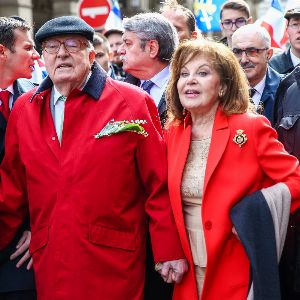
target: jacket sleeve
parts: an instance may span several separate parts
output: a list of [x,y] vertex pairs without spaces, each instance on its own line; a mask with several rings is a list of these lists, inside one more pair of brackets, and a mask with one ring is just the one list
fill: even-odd
[[6,133],[5,146],[5,156],[0,168],[0,249],[5,248],[12,240],[28,215],[27,194],[25,180],[26,176],[25,171],[20,159],[19,154],[18,136],[16,131],[18,119],[18,115],[21,109],[14,109],[10,116]]
[[137,162],[140,174],[148,197],[145,206],[146,212],[149,216],[150,233],[154,257],[154,261],[166,261],[179,259],[184,257],[170,204],[167,186],[167,164],[166,147],[162,137],[161,128],[157,123],[159,119],[154,102],[150,98],[146,96],[147,106],[148,110],[143,109],[142,114],[147,122],[145,126],[148,136],[140,140],[137,153]]

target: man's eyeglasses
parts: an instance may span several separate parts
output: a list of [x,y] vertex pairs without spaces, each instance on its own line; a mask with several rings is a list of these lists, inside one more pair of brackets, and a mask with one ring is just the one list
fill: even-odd
[[258,56],[259,53],[265,50],[268,50],[268,48],[261,48],[263,49],[255,48],[248,48],[244,49],[236,48],[231,49],[237,58],[241,58],[243,54],[243,52],[245,53],[247,57],[254,57]]
[[47,53],[52,54],[56,54],[58,53],[61,46],[63,44],[66,50],[70,53],[75,53],[80,51],[84,46],[87,47],[88,47],[88,43],[80,41],[81,40],[71,39],[67,39],[62,42],[58,40],[53,40],[48,40],[42,43],[42,49],[46,51]]
[[233,25],[233,24],[238,28],[239,28],[247,24],[247,19],[243,18],[238,18],[234,20],[230,20],[230,19],[222,21],[221,23],[224,29],[231,29]]
[[293,24],[289,24],[288,27],[294,30],[298,30],[300,28],[300,24],[298,23],[291,23]]

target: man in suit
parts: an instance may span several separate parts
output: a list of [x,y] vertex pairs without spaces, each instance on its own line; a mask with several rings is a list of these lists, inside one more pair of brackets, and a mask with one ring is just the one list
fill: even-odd
[[5,144],[6,152],[0,170],[0,249],[6,246],[29,212],[32,236],[30,246],[35,274],[38,300],[92,299],[115,300],[124,299],[143,300],[145,272],[145,255],[146,232],[150,228],[153,250],[162,277],[168,282],[180,282],[187,268],[172,215],[167,188],[167,164],[165,147],[155,105],[148,94],[128,84],[111,79],[98,64],[94,63],[95,53],[93,46],[94,29],[77,16],[65,16],[48,20],[36,34],[36,39],[42,46],[42,51],[48,76],[39,87],[26,93],[19,98],[10,116]]
[[175,27],[164,17],[157,13],[143,13],[127,19],[123,22],[124,29],[123,42],[118,51],[123,62],[123,68],[129,75],[124,81],[139,86],[148,92],[154,100],[157,107],[162,124],[164,124],[166,119],[166,112],[165,91],[169,77],[169,64],[172,54],[178,43],[178,37]]
[[265,115],[271,122],[273,121],[274,101],[275,94],[281,79],[281,75],[267,65],[271,57],[274,50],[271,47],[271,39],[269,34],[265,28],[252,24],[248,24],[236,30],[232,37],[232,49],[244,70],[249,82],[250,88],[250,94],[257,111],[261,114]]
[[286,74],[291,72],[296,66],[300,64],[300,6],[289,10],[285,13],[285,17],[288,22],[287,29],[288,37],[289,35],[290,48],[286,51],[280,54],[274,56],[270,61],[270,66],[274,69],[281,74]]
[[[18,97],[36,86],[27,79],[31,78],[34,67],[35,60],[40,58],[34,47],[34,43],[30,34],[30,27],[24,20],[14,17],[9,18],[0,17],[0,96],[1,100],[0,111],[0,161],[4,155],[4,141],[7,123],[11,109]],[[29,224],[26,221],[21,227],[21,229],[10,244],[0,255],[1,259],[0,272],[0,299],[5,300],[13,300],[17,299],[24,300],[32,300],[36,299],[35,292],[34,277],[32,269],[26,270],[31,268],[32,260],[27,265],[26,261],[30,259],[28,249],[30,238]]]
[[[126,82],[139,86],[151,95],[154,100],[157,107],[162,125],[164,125],[167,115],[167,110],[165,98],[165,91],[169,78],[169,62],[173,52],[178,43],[178,36],[175,28],[165,17],[157,13],[145,13],[131,17],[123,22],[124,29],[123,42],[118,51],[123,62],[123,68],[127,73]],[[172,296],[172,286],[167,286],[157,275],[153,269],[153,256],[151,252],[150,241],[148,237],[147,254],[146,283],[145,288],[145,300],[169,300]]]

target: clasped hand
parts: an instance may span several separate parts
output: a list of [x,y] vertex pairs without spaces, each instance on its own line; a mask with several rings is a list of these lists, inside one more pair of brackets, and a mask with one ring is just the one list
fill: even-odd
[[155,268],[158,273],[160,273],[164,281],[168,283],[172,283],[172,282],[176,283],[180,283],[182,279],[184,274],[188,269],[188,265],[186,259],[181,259],[177,260],[169,261],[158,263]]

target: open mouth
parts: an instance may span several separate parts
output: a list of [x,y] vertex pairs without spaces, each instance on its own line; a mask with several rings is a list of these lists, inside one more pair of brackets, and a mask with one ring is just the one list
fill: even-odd
[[61,69],[70,68],[73,66],[70,64],[59,64],[57,67],[57,69]]
[[187,95],[198,95],[201,93],[199,91],[195,90],[186,90],[185,93]]

